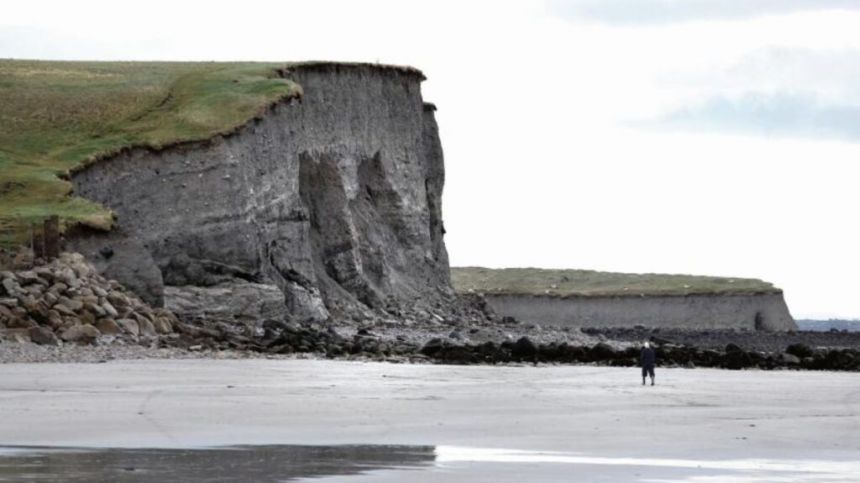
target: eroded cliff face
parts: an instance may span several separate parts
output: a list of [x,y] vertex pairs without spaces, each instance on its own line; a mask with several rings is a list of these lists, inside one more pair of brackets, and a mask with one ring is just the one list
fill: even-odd
[[[302,319],[357,316],[379,310],[397,311],[399,307],[441,308],[452,298],[441,216],[441,197],[444,180],[443,158],[432,106],[423,102],[419,85],[424,78],[418,71],[369,65],[316,64],[296,67],[283,73],[303,86],[303,97],[274,106],[264,116],[230,135],[205,142],[175,146],[159,151],[136,148],[77,172],[73,178],[77,194],[111,207],[118,215],[118,228],[110,234],[79,234],[70,238],[70,248],[84,252],[106,275],[119,279],[152,303],[162,304],[166,287],[222,287],[234,283],[278,287],[284,295],[284,313]],[[180,295],[185,304],[191,290]]]
[[511,316],[525,322],[565,327],[633,327],[639,325],[647,327],[703,329],[724,329],[729,328],[772,331],[796,330],[797,326],[788,309],[781,292],[756,294],[689,295],[683,296],[649,296],[549,297],[526,295],[486,295],[487,301],[499,315]]

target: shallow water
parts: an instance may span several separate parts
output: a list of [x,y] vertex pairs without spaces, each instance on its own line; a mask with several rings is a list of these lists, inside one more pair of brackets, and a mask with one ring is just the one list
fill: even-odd
[[302,446],[287,445],[283,446],[243,446],[190,449],[65,448],[59,447],[0,447],[0,482],[33,482],[58,481],[95,483],[153,481],[212,482],[226,481],[271,482],[289,481],[301,478],[354,475],[373,470],[392,469],[404,470],[433,464],[435,457],[434,448],[423,446],[354,446]]
[[829,461],[738,458],[730,460],[666,459],[634,457],[597,457],[579,453],[548,452],[445,446],[342,445],[327,446],[272,445],[182,449],[157,449],[46,447],[10,446],[0,448],[0,482],[129,482],[152,481],[213,482],[243,481],[256,482],[312,481],[359,483],[407,481],[419,483],[440,481],[547,482],[575,480],[696,483],[853,482],[860,468],[856,461]]

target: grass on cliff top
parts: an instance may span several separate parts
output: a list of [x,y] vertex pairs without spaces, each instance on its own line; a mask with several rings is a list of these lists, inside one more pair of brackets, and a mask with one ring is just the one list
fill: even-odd
[[685,295],[704,294],[726,294],[781,293],[772,284],[756,279],[728,278],[686,275],[654,274],[636,274],[575,270],[524,268],[491,269],[475,267],[451,268],[452,283],[457,291],[463,293],[471,291],[488,294],[535,295],[564,297]]
[[40,224],[47,216],[60,215],[64,225],[78,223],[109,230],[113,217],[109,210],[93,202],[71,196],[71,183],[60,178],[72,169],[132,146],[159,147],[185,141],[203,140],[232,130],[258,115],[267,105],[300,92],[299,85],[277,76],[275,69],[284,64],[241,63],[104,62],[79,62],[0,60],[0,247],[24,241],[32,224]]

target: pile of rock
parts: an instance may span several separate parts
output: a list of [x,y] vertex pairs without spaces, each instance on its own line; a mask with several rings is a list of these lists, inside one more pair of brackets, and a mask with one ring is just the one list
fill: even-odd
[[177,319],[171,312],[161,309],[153,309],[113,280],[105,280],[80,254],[63,253],[58,259],[26,270],[0,272],[0,334],[5,340],[30,341],[40,344],[58,345],[63,342],[90,344],[106,337],[134,342],[145,342],[172,331]]
[[[432,339],[421,348],[421,353],[434,361],[457,364],[525,362],[542,363],[583,363],[624,367],[633,367],[639,364],[639,347],[616,348],[602,341],[592,346],[574,345],[566,343],[536,343],[524,336],[516,341],[506,341],[499,344],[488,342],[481,344],[459,344],[439,338]],[[704,349],[693,346],[666,344],[656,346],[658,367],[702,367],[738,370],[743,369],[760,369],[764,370],[793,369],[843,371],[860,371],[860,351],[852,349],[822,348],[811,348],[802,344],[794,344],[781,351],[764,351],[746,350],[734,344],[728,344],[723,350]]]

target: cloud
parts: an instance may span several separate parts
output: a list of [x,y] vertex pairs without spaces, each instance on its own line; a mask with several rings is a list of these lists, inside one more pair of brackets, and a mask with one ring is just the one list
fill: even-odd
[[799,91],[814,92],[817,99],[829,103],[848,103],[860,104],[860,49],[822,50],[795,48],[774,48],[760,49],[744,57],[727,72],[726,86],[735,89],[745,86],[747,90],[769,89],[775,91]]
[[660,24],[701,20],[729,20],[809,10],[840,9],[860,9],[860,3],[855,0],[736,0],[732,1],[720,0],[549,0],[548,4],[550,12],[569,19],[587,19],[614,24]]
[[717,96],[738,97],[748,92],[771,93],[803,92],[815,97],[819,101],[834,104],[860,104],[860,49],[855,48],[841,49],[813,49],[798,47],[767,47],[754,50],[731,62],[698,70],[676,71],[664,71],[654,80],[660,88],[681,93],[692,93],[698,99]]
[[860,142],[860,49],[811,49],[799,47],[768,47],[754,50],[729,63],[683,72],[662,72],[655,81],[657,88],[667,94],[666,102],[650,114],[643,113],[644,122],[626,123],[633,126],[700,132],[714,132],[784,138],[827,139]]
[[727,133],[776,137],[790,137],[836,139],[860,142],[860,105],[835,105],[824,103],[813,96],[801,94],[768,94],[749,92],[738,98],[715,97],[697,105],[672,111],[653,121],[644,123],[645,126],[665,129]]

